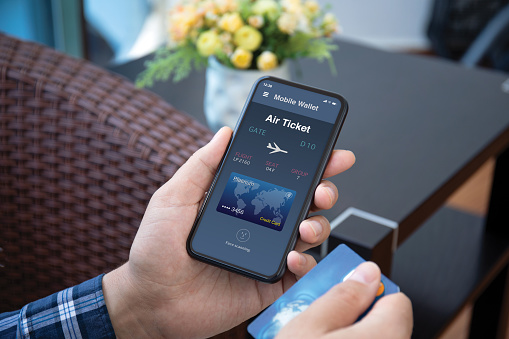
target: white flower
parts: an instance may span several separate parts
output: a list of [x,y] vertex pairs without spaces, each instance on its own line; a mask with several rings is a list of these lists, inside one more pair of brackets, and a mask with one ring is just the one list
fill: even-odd
[[300,15],[298,18],[298,22],[296,30],[307,33],[310,33],[311,29],[311,25],[310,21],[308,17],[304,15]]
[[228,32],[222,32],[219,36],[220,41],[225,44],[230,43],[232,40],[232,34]]
[[296,15],[288,13],[283,13],[279,18],[277,22],[278,27],[282,33],[290,34],[290,35],[294,33],[296,29],[298,24],[298,20],[296,16]]
[[314,0],[307,0],[304,4],[304,6],[308,13],[312,16],[314,16],[320,9],[320,7],[318,3]]
[[340,27],[338,23],[337,18],[331,13],[326,13],[324,16],[323,20],[322,25],[324,31],[324,35],[327,36],[333,35],[332,34],[340,31]]
[[233,52],[234,48],[232,44],[228,43],[225,43],[223,46],[222,50],[226,55],[230,56]]
[[303,8],[301,0],[282,0],[282,6],[286,12],[295,14],[299,15],[303,13]]
[[248,21],[249,25],[250,25],[255,28],[259,28],[263,26],[264,24],[264,20],[263,16],[259,15],[249,16]]

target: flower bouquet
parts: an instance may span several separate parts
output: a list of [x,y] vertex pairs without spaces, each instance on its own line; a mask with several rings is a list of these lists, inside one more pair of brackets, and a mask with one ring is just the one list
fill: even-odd
[[166,80],[170,78],[174,81],[178,81],[188,76],[192,69],[200,69],[207,66],[209,57],[215,57],[223,66],[234,69],[270,71],[288,59],[309,58],[328,61],[333,72],[334,68],[330,52],[338,47],[331,40],[331,35],[339,30],[338,22],[334,15],[323,10],[315,0],[304,0],[184,0],[169,12],[169,44],[157,51],[154,59],[147,62],[145,71],[139,75],[136,84],[141,87],[152,86],[155,80]]

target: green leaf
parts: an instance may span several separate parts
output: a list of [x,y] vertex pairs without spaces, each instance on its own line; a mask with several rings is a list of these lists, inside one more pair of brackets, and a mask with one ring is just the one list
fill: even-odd
[[252,13],[252,3],[248,0],[241,0],[239,4],[239,13],[244,20],[245,22]]
[[171,77],[173,82],[177,82],[188,76],[193,68],[199,70],[207,66],[207,58],[200,55],[194,46],[189,42],[185,44],[177,46],[176,48],[170,49],[163,47],[156,51],[154,59],[146,62],[145,65],[146,69],[136,78],[136,87],[152,87],[155,81],[166,81]]
[[332,39],[313,39],[309,41],[309,45],[304,56],[317,59],[320,63],[327,59],[330,68],[333,75],[337,75],[337,71],[332,57],[331,52],[338,49],[337,45],[333,43]]
[[231,61],[227,54],[221,51],[217,51],[215,56],[221,64],[230,68],[236,69],[235,68],[235,67]]
[[306,54],[310,48],[310,44],[312,37],[311,35],[302,32],[298,32],[293,35],[289,39],[286,47],[287,53],[293,56],[297,56],[302,53]]

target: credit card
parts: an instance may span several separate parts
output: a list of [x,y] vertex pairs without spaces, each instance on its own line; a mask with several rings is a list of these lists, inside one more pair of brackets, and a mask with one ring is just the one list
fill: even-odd
[[216,210],[219,212],[252,222],[259,225],[280,231],[282,230],[296,195],[295,191],[250,177],[232,172],[226,185]]
[[[365,260],[343,243],[337,247],[293,286],[270,306],[259,315],[248,327],[248,332],[254,337],[258,339],[267,339],[274,338],[280,330],[283,327],[295,317],[307,309],[312,302],[324,294],[333,286],[345,280],[354,269]],[[380,287],[374,302],[385,295],[396,293],[400,291],[399,287],[382,274]],[[370,310],[372,306],[357,320],[359,320]]]

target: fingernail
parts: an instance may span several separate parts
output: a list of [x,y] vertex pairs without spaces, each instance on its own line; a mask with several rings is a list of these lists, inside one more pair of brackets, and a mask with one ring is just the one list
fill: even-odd
[[218,136],[224,127],[223,127],[218,131],[217,131],[213,137],[210,142],[213,142]]
[[331,205],[334,204],[335,196],[336,193],[335,192],[332,188],[328,187],[326,187],[330,200]]
[[354,165],[356,161],[356,157],[354,152],[349,150],[346,151],[349,152],[350,152],[354,159]]
[[308,222],[314,233],[317,238],[323,231],[323,227],[320,222],[319,222],[315,220],[308,220]]
[[304,266],[306,264],[307,260],[307,259],[303,254],[299,253],[299,265]]
[[367,285],[370,284],[377,279],[379,274],[379,270],[375,263],[370,262],[366,262],[359,265],[348,279],[362,283]]

